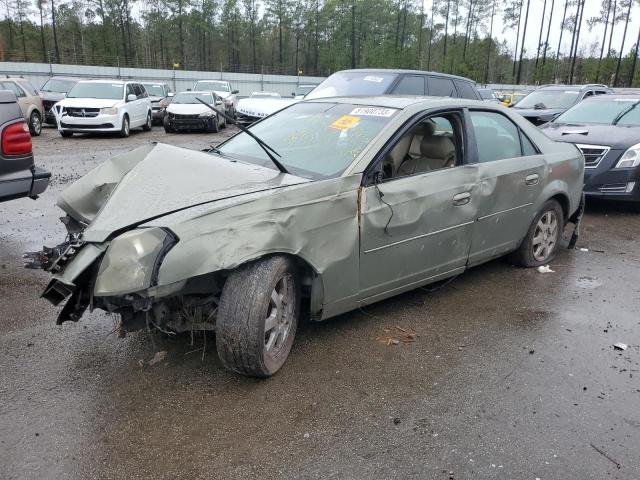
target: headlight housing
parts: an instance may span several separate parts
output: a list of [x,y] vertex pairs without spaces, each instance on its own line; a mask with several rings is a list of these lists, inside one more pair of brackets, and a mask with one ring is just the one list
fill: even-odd
[[207,111],[200,114],[199,113],[199,117],[211,117],[215,115],[216,114],[212,111]]
[[225,99],[224,101],[226,106],[232,106],[233,104],[233,99]]
[[101,108],[100,111],[101,114],[110,115],[117,115],[118,113],[118,108],[116,107],[107,107],[105,108]]
[[634,145],[627,150],[620,158],[615,167],[616,168],[631,168],[636,167],[640,165],[640,143]]
[[132,230],[117,237],[111,242],[101,262],[93,293],[97,296],[111,296],[143,290],[155,284],[157,280],[157,274],[162,260],[168,251],[177,243],[178,239],[170,230],[161,228],[147,228]]

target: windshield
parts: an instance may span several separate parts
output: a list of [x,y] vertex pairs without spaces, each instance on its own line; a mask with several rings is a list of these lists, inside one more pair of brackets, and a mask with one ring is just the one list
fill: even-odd
[[531,93],[517,103],[518,108],[536,108],[537,104],[539,108],[554,109],[567,109],[575,104],[579,97],[579,90],[571,90],[569,86],[566,90],[553,89],[551,90],[538,90]]
[[201,91],[211,90],[226,92],[230,92],[229,84],[225,82],[215,81],[198,81],[193,89]]
[[151,84],[145,83],[143,84],[149,96],[153,96],[164,97],[165,93],[162,85],[158,84]]
[[294,96],[303,96],[312,91],[315,87],[316,86],[298,86],[295,90]]
[[200,103],[197,98],[201,99],[209,104],[213,104],[213,96],[209,93],[182,92],[174,96],[171,103],[176,104],[193,104]]
[[[558,117],[553,123],[564,123],[613,124],[619,115],[623,114],[617,124],[627,124],[640,125],[640,115],[635,108],[628,110],[640,102],[639,98],[620,99],[618,98],[605,101],[600,99],[592,101],[581,102]],[[624,113],[627,109],[628,112]]]
[[67,98],[87,98],[104,99],[121,100],[124,96],[124,84],[115,84],[100,82],[79,82],[67,93]]
[[51,79],[45,83],[40,91],[49,92],[67,93],[77,82],[71,80]]
[[[319,179],[339,176],[385,126],[396,113],[396,109],[332,103],[298,103],[263,120],[250,128],[251,132],[257,136],[281,155],[278,159],[290,173],[307,178]],[[270,160],[254,139],[244,133],[240,133],[218,147],[223,154],[240,157],[244,160],[266,166],[272,167]]]
[[311,92],[307,95],[306,99],[323,98],[335,96],[374,95],[380,95],[385,93],[398,74],[392,73],[383,73],[375,72],[371,73],[363,72],[337,72],[329,77],[321,83]]

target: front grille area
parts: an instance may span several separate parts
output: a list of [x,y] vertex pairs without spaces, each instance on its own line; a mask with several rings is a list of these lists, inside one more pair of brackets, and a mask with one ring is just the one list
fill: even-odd
[[91,108],[69,107],[64,107],[64,111],[68,116],[75,117],[95,117],[99,115],[100,109],[98,108]]
[[594,168],[598,166],[598,165],[610,150],[609,146],[590,145],[584,144],[577,144],[576,146],[580,149],[585,159],[585,168]]
[[193,115],[189,114],[190,115],[184,114],[172,114],[171,113],[170,118],[174,118],[177,120],[197,119],[199,119],[200,118],[198,114]]

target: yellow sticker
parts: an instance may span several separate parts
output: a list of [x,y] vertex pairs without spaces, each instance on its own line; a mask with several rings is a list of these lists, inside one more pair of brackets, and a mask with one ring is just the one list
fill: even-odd
[[346,115],[339,118],[330,125],[330,128],[332,128],[340,130],[344,130],[352,127],[356,125],[360,122],[360,118],[352,116]]

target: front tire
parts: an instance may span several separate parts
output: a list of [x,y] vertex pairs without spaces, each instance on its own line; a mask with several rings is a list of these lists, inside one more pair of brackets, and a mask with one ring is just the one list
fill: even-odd
[[556,200],[552,199],[546,202],[535,217],[521,245],[511,256],[512,261],[517,264],[524,267],[535,267],[545,265],[555,257],[565,224],[563,209]]
[[33,111],[30,116],[29,125],[29,129],[32,136],[40,136],[42,127],[41,118],[39,112]]
[[127,114],[125,114],[123,118],[122,124],[120,132],[120,136],[121,138],[125,138],[129,137],[130,133],[130,125],[129,118]]
[[290,352],[295,336],[299,313],[299,286],[293,262],[288,258],[281,256],[271,256],[246,265],[232,272],[227,279],[222,292],[216,320],[216,344],[219,357],[225,367],[242,375],[266,378],[277,372],[285,362]]
[[60,135],[64,138],[69,138],[73,136],[73,132],[71,131],[66,131],[62,130],[61,132],[60,130]]
[[149,131],[152,129],[153,121],[151,112],[148,112],[146,123],[143,126],[143,131]]

